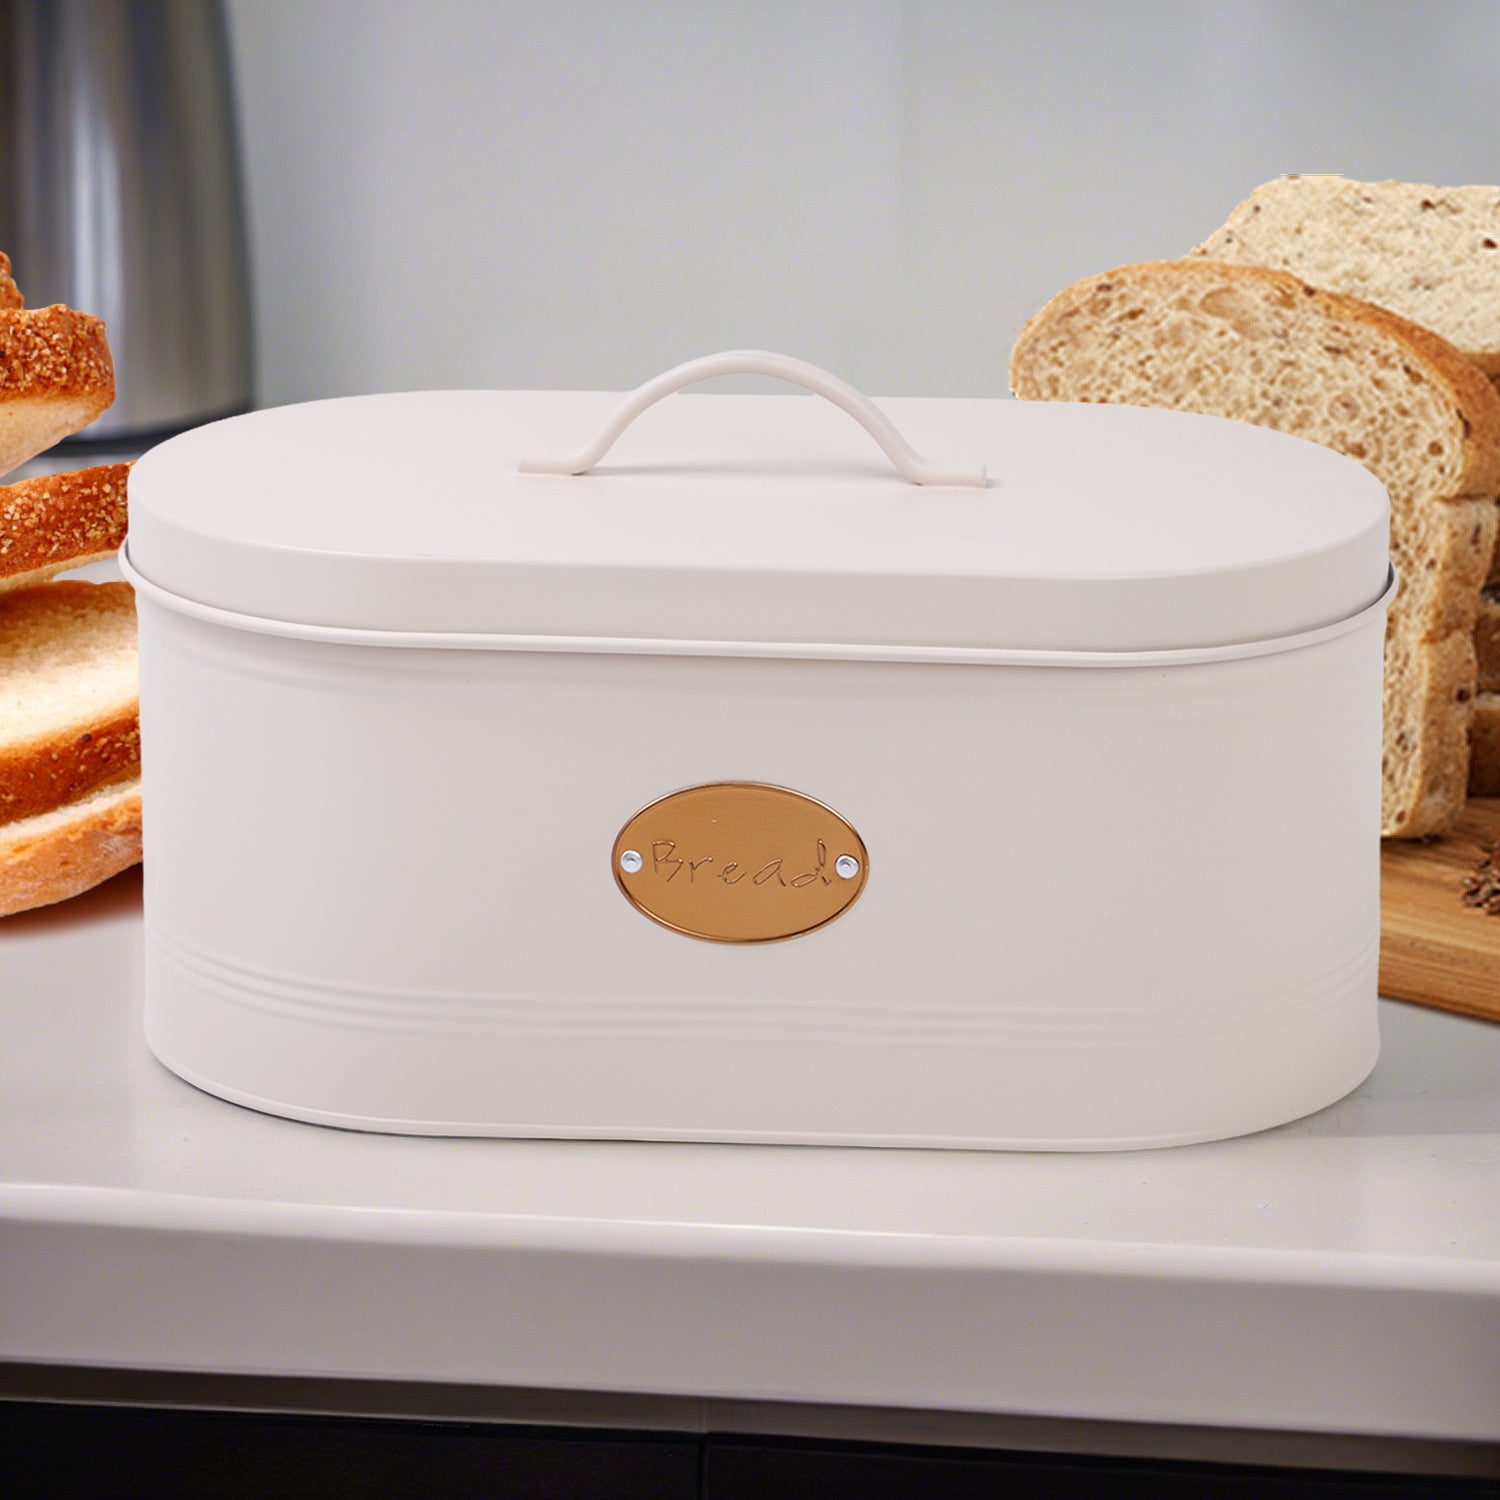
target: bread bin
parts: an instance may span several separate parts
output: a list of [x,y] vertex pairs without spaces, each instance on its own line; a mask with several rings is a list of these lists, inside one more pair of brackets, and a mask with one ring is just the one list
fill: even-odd
[[[225,1100],[306,1121],[385,1132],[1063,1150],[1149,1147],[1234,1136],[1305,1116],[1354,1089],[1375,1064],[1382,631],[1391,592],[1385,490],[1357,463],[1291,436],[1209,417],[1122,407],[925,398],[871,402],[824,370],[743,350],[681,365],[633,393],[427,392],[326,401],[239,416],[169,439],[135,466],[125,568],[138,593],[145,812],[146,1039],[168,1068]],[[736,371],[780,376],[814,395],[675,394],[693,381]]]

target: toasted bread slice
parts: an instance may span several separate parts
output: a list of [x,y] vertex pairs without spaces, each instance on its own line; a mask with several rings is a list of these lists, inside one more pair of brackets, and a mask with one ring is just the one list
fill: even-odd
[[1494,495],[1500,486],[1500,396],[1476,366],[1439,337],[1371,304],[1318,289],[1283,272],[1195,259],[1121,267],[1066,288],[1026,325],[1012,353],[1011,384],[1021,398],[1116,402],[1191,410],[1247,421],[1303,436],[1360,460],[1385,484],[1392,501],[1392,553],[1402,584],[1387,624],[1383,830],[1388,836],[1415,837],[1444,831],[1461,806],[1468,779],[1469,731],[1475,685],[1474,624],[1498,529]]
[[92,422],[108,408],[115,394],[113,366],[102,321],[59,305],[33,310],[17,307],[0,308],[0,476]]
[[138,776],[126,783],[97,790],[77,802],[0,828],[0,917],[70,899],[139,862],[142,856],[140,783]]
[[59,572],[114,555],[124,541],[127,524],[126,488],[130,464],[108,464],[60,474],[46,475],[0,488],[0,591],[38,584]]
[[0,824],[28,818],[72,802],[96,788],[133,776],[140,760],[135,610],[130,585],[62,580],[0,595]]

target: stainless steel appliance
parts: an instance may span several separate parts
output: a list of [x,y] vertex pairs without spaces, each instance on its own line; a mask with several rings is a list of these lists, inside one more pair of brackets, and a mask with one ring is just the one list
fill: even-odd
[[110,410],[75,440],[126,447],[251,405],[253,370],[245,219],[231,89],[226,18],[219,0],[0,0],[0,248],[8,252],[28,306],[62,302],[105,318],[116,365],[118,397]]

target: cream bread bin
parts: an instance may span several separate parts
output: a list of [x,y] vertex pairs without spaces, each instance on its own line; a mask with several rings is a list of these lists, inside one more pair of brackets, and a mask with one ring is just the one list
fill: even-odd
[[[744,351],[682,365],[634,393],[433,392],[327,401],[239,416],[168,440],[134,467],[126,566],[139,602],[146,864],[146,1038],[167,1067],[223,1099],[307,1121],[388,1132],[1062,1150],[1160,1146],[1253,1132],[1318,1110],[1357,1086],[1375,1064],[1382,633],[1390,592],[1385,491],[1356,463],[1291,436],[1211,418],[1158,410],[984,400],[866,399],[827,373],[783,357]],[[816,394],[672,394],[693,381],[742,370],[784,377]]]

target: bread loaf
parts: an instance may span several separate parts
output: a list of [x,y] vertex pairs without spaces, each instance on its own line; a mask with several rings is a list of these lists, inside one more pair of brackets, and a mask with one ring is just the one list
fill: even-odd
[[[1233,211],[1225,225],[1189,254],[1218,261],[1264,265],[1290,271],[1305,281],[1378,304],[1442,335],[1500,385],[1500,186],[1445,187],[1397,182],[1364,183],[1333,176],[1290,176],[1262,186]],[[1496,726],[1498,700],[1487,696],[1500,691],[1500,595],[1481,603],[1476,638],[1478,691],[1473,720],[1470,789],[1476,796],[1500,794],[1500,730]],[[1500,550],[1497,546],[1486,582],[1500,586]]]
[[1392,555],[1402,583],[1387,626],[1382,830],[1389,836],[1415,837],[1443,831],[1462,805],[1468,780],[1468,741],[1476,674],[1473,634],[1481,586],[1490,565],[1498,524],[1492,496],[1500,489],[1500,396],[1477,368],[1439,337],[1371,304],[1321,290],[1283,272],[1195,258],[1122,267],[1067,287],[1028,323],[1012,352],[1011,385],[1020,398],[1114,402],[1197,411],[1273,427],[1332,447],[1364,463],[1386,486],[1392,500]]
[[1263,185],[1233,211],[1223,226],[1189,254],[1213,261],[1261,266],[1287,271],[1308,283],[1374,303],[1440,335],[1494,379],[1500,380],[1500,188],[1489,186],[1448,187],[1391,181],[1368,183],[1327,175],[1288,176]]

